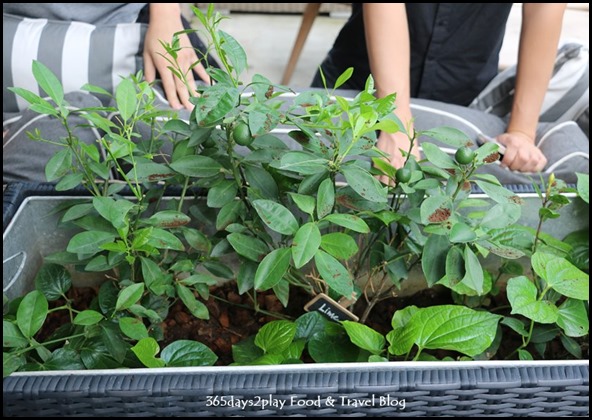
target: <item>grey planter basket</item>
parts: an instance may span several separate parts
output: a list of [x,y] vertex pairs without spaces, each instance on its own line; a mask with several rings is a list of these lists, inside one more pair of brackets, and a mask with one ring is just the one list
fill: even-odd
[[[589,416],[589,360],[561,361],[399,362],[284,365],[276,366],[179,368],[118,370],[25,372],[13,374],[3,380],[3,416],[332,416]],[[67,232],[57,231],[51,211],[58,201],[69,197],[49,197],[57,194],[49,187],[14,184],[6,189],[4,196],[3,275],[3,293],[12,298],[29,290],[43,256],[66,243]],[[567,208],[568,214],[562,221],[562,228],[568,231],[588,224],[588,207],[575,204]]]

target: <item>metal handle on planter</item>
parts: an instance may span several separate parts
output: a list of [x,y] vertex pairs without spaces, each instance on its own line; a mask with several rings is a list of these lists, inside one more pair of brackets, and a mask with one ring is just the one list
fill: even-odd
[[14,275],[10,279],[5,287],[3,287],[3,293],[7,291],[15,283],[22,272],[24,268],[27,257],[27,253],[25,251],[21,251],[3,260],[3,265],[10,261],[22,255],[22,259]]

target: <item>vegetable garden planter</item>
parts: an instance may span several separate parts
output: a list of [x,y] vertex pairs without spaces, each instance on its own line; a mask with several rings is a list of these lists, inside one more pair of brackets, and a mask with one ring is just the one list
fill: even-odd
[[[266,416],[289,415],[323,416],[345,415],[388,416],[475,416],[479,415],[550,416],[589,416],[589,360],[563,361],[410,362],[315,364],[268,366],[71,371],[20,372],[3,379],[3,416],[48,416],[81,415],[120,416]],[[44,255],[64,246],[68,239],[68,232],[56,229],[57,216],[52,212],[59,203],[73,198],[58,195],[50,188],[20,184],[9,185],[4,195],[3,276],[3,293],[11,298],[29,290]],[[549,224],[549,229],[565,233],[588,224],[588,207],[575,201],[564,209],[560,225]],[[529,225],[528,215],[534,213],[524,209],[522,222]],[[531,196],[521,192],[527,208]]]

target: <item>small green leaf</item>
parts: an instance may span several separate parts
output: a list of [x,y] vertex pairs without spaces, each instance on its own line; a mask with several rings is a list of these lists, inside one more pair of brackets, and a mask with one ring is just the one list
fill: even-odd
[[472,146],[473,143],[469,137],[462,131],[458,129],[451,127],[442,126],[432,129],[426,131],[422,131],[417,134],[427,136],[457,148],[464,146]]
[[435,235],[430,235],[425,244],[422,255],[422,268],[428,284],[431,286],[437,283],[446,273],[445,268],[447,255],[451,245],[445,236]]
[[339,232],[329,233],[322,236],[321,241],[321,248],[334,257],[338,259],[347,260],[354,256],[358,251],[358,246],[353,237],[347,234]]
[[378,355],[384,351],[386,341],[382,334],[379,333],[366,325],[350,321],[343,321],[342,323],[353,344],[376,355]]
[[524,337],[528,336],[529,335],[523,322],[518,319],[506,316],[502,319],[501,324],[503,324],[507,326],[517,333]]
[[577,173],[576,172],[577,178],[577,190],[580,197],[584,201],[589,204],[589,174]]
[[377,203],[387,203],[387,188],[366,170],[358,166],[351,165],[341,167],[341,171],[350,187],[359,195],[366,200]]
[[353,294],[353,279],[351,274],[339,261],[329,254],[319,249],[315,256],[315,263],[320,275],[330,287],[332,289],[340,295],[350,298]]
[[93,205],[100,215],[108,221],[117,229],[125,228],[130,223],[127,219],[127,215],[134,206],[134,204],[127,200],[115,200],[109,197],[93,197]]
[[423,151],[429,161],[437,167],[444,169],[453,169],[457,167],[457,166],[453,159],[446,153],[440,149],[440,147],[428,142],[424,142],[422,146]]
[[76,325],[88,326],[97,324],[104,319],[103,315],[97,311],[91,310],[84,310],[76,315],[73,321],[73,324]]
[[119,319],[119,326],[122,332],[128,337],[134,340],[140,340],[148,337],[148,331],[141,319],[129,317],[123,317]]
[[252,261],[257,262],[261,261],[269,252],[269,247],[264,242],[257,238],[240,233],[231,233],[226,238],[231,245],[238,254]]
[[159,249],[168,249],[180,251],[184,251],[185,248],[182,242],[173,234],[165,230],[158,228],[154,228],[150,233],[148,244],[153,246]]
[[183,226],[187,224],[191,221],[191,218],[185,214],[177,211],[171,210],[165,210],[156,213],[146,220],[147,223],[153,226],[164,228],[177,228]]
[[277,284],[283,277],[287,271],[290,263],[291,252],[291,248],[279,248],[268,254],[261,262],[256,272],[255,276],[254,285],[257,290],[268,290]]
[[51,182],[64,176],[72,169],[72,161],[73,155],[69,148],[64,148],[51,157],[47,163],[45,167],[45,175],[48,182]]
[[458,246],[454,246],[449,249],[446,259],[446,278],[448,281],[450,287],[453,287],[461,282],[466,275],[466,271],[464,258],[462,249]]
[[39,85],[58,106],[62,106],[64,99],[64,95],[63,88],[59,80],[50,69],[39,61],[34,60],[32,66],[32,71],[36,81]]
[[128,308],[139,301],[144,291],[144,283],[137,283],[129,286],[121,290],[118,296],[117,301],[115,306],[117,311],[120,311]]
[[196,318],[205,320],[209,319],[209,312],[206,306],[202,302],[197,300],[193,292],[188,288],[180,284],[176,284],[176,290],[179,297],[187,308]]
[[42,327],[48,314],[48,302],[44,295],[39,291],[34,291],[30,292],[23,298],[18,307],[16,317],[16,321],[19,328],[23,335],[27,338],[32,338]]
[[279,233],[286,235],[292,235],[296,233],[299,227],[298,222],[292,213],[284,206],[276,202],[269,200],[255,200],[252,204],[264,223],[271,229]]
[[145,366],[151,368],[157,368],[165,366],[165,362],[161,359],[155,357],[158,353],[160,349],[159,345],[155,339],[151,337],[147,337],[140,340],[136,345],[131,348],[132,351]]
[[450,234],[450,241],[457,243],[466,243],[475,240],[477,236],[475,232],[467,225],[461,222],[456,222],[452,227]]
[[531,353],[524,349],[520,349],[518,350],[519,360],[534,360],[534,359]]
[[321,245],[321,233],[316,223],[310,222],[300,227],[295,236],[292,245],[292,257],[294,261],[294,267],[298,269],[301,268],[311,260]]
[[278,196],[278,186],[273,176],[265,169],[258,166],[248,165],[244,165],[244,169],[245,177],[249,185],[250,190],[257,192],[261,198],[276,200]]
[[54,301],[64,296],[70,288],[72,284],[70,272],[63,266],[56,264],[45,263],[40,269],[35,278],[35,288],[44,294],[48,301]]
[[536,252],[532,257],[532,263],[536,273],[540,276],[556,291],[565,296],[581,300],[589,300],[589,275],[579,269],[565,259],[551,254],[540,252]]
[[118,111],[124,122],[129,120],[136,112],[137,102],[136,89],[133,82],[130,78],[122,79],[116,89],[115,96]]
[[236,198],[238,187],[235,181],[231,180],[223,180],[218,183],[210,188],[207,194],[207,203],[208,207],[215,208],[220,208],[232,201]]
[[350,79],[354,71],[354,67],[349,67],[338,77],[335,83],[334,89],[337,89],[345,83]]
[[480,262],[478,258],[475,254],[470,248],[471,247],[466,246],[464,252],[465,270],[466,274],[462,281],[463,284],[476,291],[477,295],[482,295],[484,292],[484,282],[483,269]]
[[99,231],[85,231],[77,234],[73,236],[68,244],[67,249],[68,252],[82,254],[93,255],[100,251],[102,245],[113,240],[115,235],[111,233]]
[[421,220],[423,224],[440,223],[447,221],[451,217],[450,202],[450,197],[443,195],[433,195],[435,196],[430,196],[423,201],[420,207]]
[[317,197],[317,215],[320,220],[327,215],[330,214],[333,209],[335,202],[335,190],[333,182],[330,178],[323,180],[319,186]]
[[210,157],[199,155],[187,155],[189,156],[184,156],[170,164],[169,167],[176,172],[189,177],[196,177],[201,178],[214,176],[221,173],[223,171],[223,167],[216,161]]
[[229,34],[225,32],[220,30],[218,32],[220,39],[221,48],[225,55],[232,65],[234,69],[235,75],[238,78],[242,72],[247,69],[247,56],[245,52],[238,41]]
[[310,153],[302,151],[294,151],[283,154],[280,161],[279,169],[296,172],[302,175],[314,175],[325,172],[328,166],[328,160],[323,158],[318,157]]
[[170,344],[162,350],[161,357],[165,362],[168,367],[210,366],[214,365],[218,358],[215,353],[204,344],[196,341],[186,340],[177,340]]
[[542,300],[537,300],[537,296],[538,292],[536,287],[526,276],[514,277],[508,281],[507,290],[508,299],[512,307],[512,314],[520,314],[536,322],[546,324],[555,323],[558,318],[558,308],[550,302]]
[[10,348],[23,348],[29,345],[28,341],[23,335],[17,326],[11,322],[3,320],[3,347]]
[[293,341],[296,331],[296,324],[293,322],[282,320],[267,322],[258,332],[255,338],[255,344],[267,353],[280,354],[288,348]]
[[323,219],[339,226],[344,227],[353,231],[360,233],[369,233],[370,229],[364,220],[359,217],[354,215],[344,214],[331,214],[324,217]]
[[581,337],[587,335],[589,331],[589,319],[585,303],[581,300],[568,298],[559,307],[559,315],[556,323],[562,328],[565,334],[570,337]]
[[577,359],[580,360],[582,359],[582,346],[577,341],[572,338],[568,337],[564,335],[561,335],[560,340],[565,349]]
[[315,207],[315,201],[314,197],[306,195],[295,193],[290,192],[289,194],[293,200],[300,210],[307,214],[313,214]]

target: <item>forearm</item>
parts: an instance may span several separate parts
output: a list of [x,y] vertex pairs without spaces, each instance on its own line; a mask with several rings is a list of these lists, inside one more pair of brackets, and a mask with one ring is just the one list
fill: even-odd
[[167,19],[173,16],[180,19],[181,13],[181,7],[179,3],[149,3],[150,19]]
[[507,132],[520,132],[526,135],[534,141],[540,111],[552,72],[563,19],[563,15],[566,5],[565,3],[544,4],[540,3],[524,3],[523,8],[523,20],[520,40],[515,93],[511,116]]
[[365,3],[363,7],[366,42],[371,72],[374,78],[378,96],[383,97],[393,93],[397,93],[396,100],[397,110],[395,112],[404,123],[409,123],[411,119],[410,102],[410,46],[407,19],[404,3],[381,4],[377,3]]

